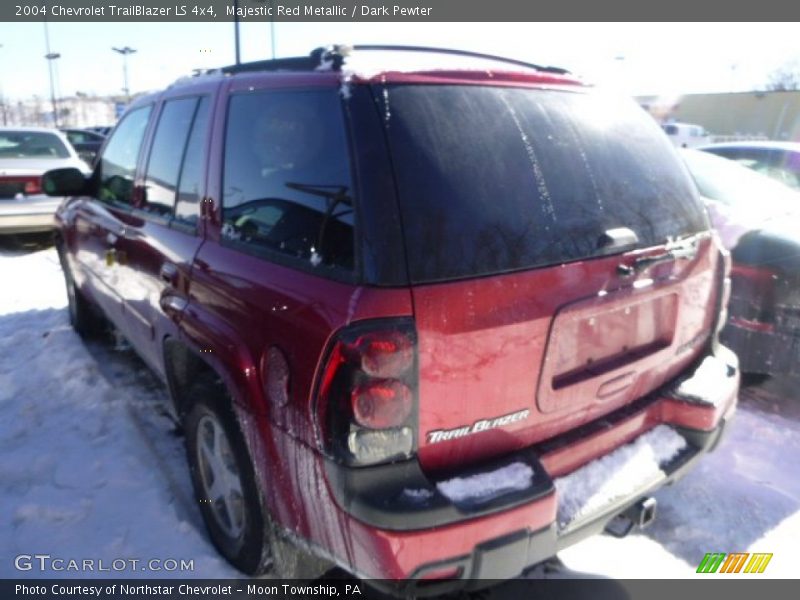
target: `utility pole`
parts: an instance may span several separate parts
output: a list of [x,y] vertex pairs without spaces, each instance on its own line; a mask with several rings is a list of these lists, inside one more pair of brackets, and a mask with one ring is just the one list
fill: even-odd
[[[274,60],[276,56],[275,47],[275,26],[274,17],[270,17],[270,29],[271,51],[271,58]],[[273,15],[274,13],[274,5],[273,7]]]
[[50,46],[48,26],[47,21],[44,21],[44,25],[46,48],[47,53],[45,56],[48,62],[49,79],[50,87],[50,92],[53,114],[53,124],[56,129],[59,125],[58,118],[58,108],[55,94],[54,79],[54,68],[53,61],[59,58],[62,56],[58,53],[51,52]]
[[[2,88],[0,88],[0,108],[2,111],[3,125],[6,126],[8,125],[7,108],[5,99],[3,95]],[[0,44],[0,48],[3,48],[3,44]]]
[[235,53],[235,64],[239,65],[241,61],[240,58],[240,41],[239,18],[238,12],[239,10],[239,4],[238,0],[234,0],[234,31]]
[[124,85],[123,90],[125,93],[126,99],[126,103],[130,104],[130,92],[128,80],[128,65],[127,61],[129,55],[137,52],[137,50],[127,46],[120,48],[112,47],[112,50],[122,55],[123,59],[123,77]]

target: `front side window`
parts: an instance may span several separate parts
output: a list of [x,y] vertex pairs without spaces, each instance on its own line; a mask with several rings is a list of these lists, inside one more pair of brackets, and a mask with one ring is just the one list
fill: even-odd
[[146,106],[135,110],[127,114],[116,128],[104,151],[99,163],[99,184],[98,198],[102,201],[117,204],[131,205],[137,161],[151,110],[151,106]]
[[227,126],[223,183],[223,239],[234,245],[260,252],[274,253],[295,259],[315,268],[353,269],[354,214],[349,156],[340,97],[335,90],[288,92],[262,91],[235,95],[230,100]]

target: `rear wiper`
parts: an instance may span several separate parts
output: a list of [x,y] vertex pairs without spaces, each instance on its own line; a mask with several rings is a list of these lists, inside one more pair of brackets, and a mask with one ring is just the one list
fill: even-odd
[[669,262],[682,259],[687,260],[693,259],[696,256],[698,247],[697,242],[694,238],[680,242],[669,242],[666,247],[665,252],[651,256],[640,257],[634,260],[632,265],[624,264],[618,265],[617,271],[620,275],[629,276],[640,273],[657,264],[665,262]]

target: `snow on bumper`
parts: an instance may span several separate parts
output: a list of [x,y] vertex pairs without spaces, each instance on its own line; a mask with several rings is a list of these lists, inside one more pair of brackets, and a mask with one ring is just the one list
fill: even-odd
[[558,526],[561,531],[575,523],[594,515],[615,504],[657,484],[666,477],[665,466],[682,451],[687,448],[687,441],[670,426],[661,425],[632,442],[605,456],[592,462],[564,477],[559,478],[554,481],[558,496]]

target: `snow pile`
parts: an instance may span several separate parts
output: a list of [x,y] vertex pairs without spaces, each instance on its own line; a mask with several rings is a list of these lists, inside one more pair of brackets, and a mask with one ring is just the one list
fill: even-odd
[[[63,278],[54,249],[21,256],[0,255],[0,277],[5,284],[0,295],[0,516],[0,577],[96,576],[167,577],[194,575],[200,577],[232,577],[236,572],[223,561],[208,542],[191,490],[180,441],[170,434],[170,424],[147,404],[149,390],[106,379],[105,369],[69,326]],[[21,554],[46,554],[66,561],[103,560],[107,569],[114,560],[139,559],[138,568],[127,562],[122,569],[103,572],[55,571],[15,571],[13,557]],[[144,571],[141,565],[152,559],[193,560],[194,572]],[[109,364],[120,360],[108,349]]]
[[722,403],[727,396],[728,388],[719,386],[721,381],[726,381],[728,377],[728,367],[725,362],[712,356],[707,356],[692,376],[682,382],[676,391],[679,396],[718,406]]
[[455,503],[482,501],[508,492],[525,490],[530,486],[534,474],[533,470],[529,465],[519,462],[515,462],[491,472],[482,473],[466,477],[457,477],[437,483],[438,490],[446,497]]
[[661,425],[641,436],[633,442],[618,449],[612,453],[590,463],[566,476],[555,480],[558,499],[558,525],[562,530],[574,522],[603,510],[607,506],[618,500],[636,493],[664,475],[661,466],[676,456],[686,445],[685,439],[667,425]]

